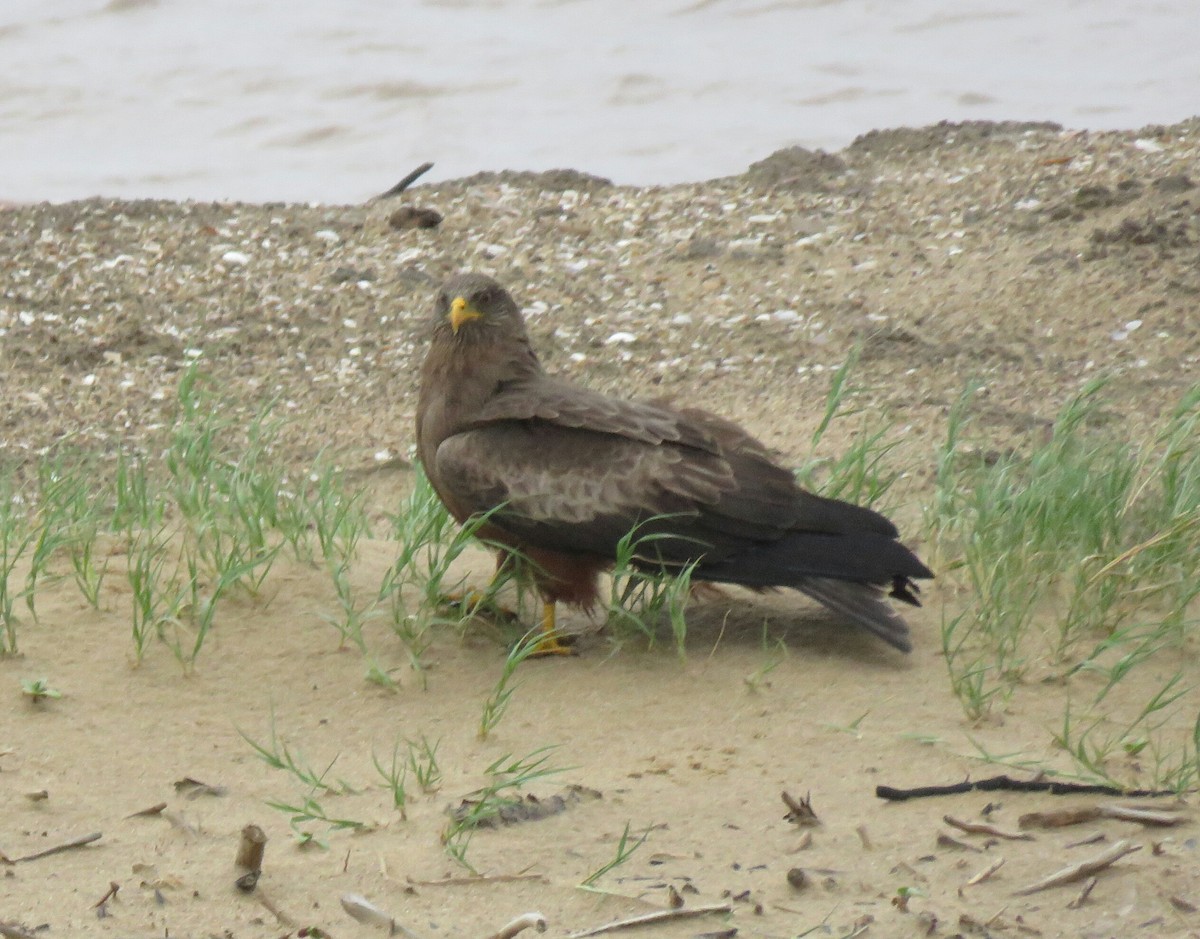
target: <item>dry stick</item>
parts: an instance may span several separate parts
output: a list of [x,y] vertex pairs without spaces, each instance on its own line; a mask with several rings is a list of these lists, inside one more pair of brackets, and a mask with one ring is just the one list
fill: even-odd
[[422,881],[405,878],[411,886],[461,886],[528,881],[547,882],[544,874],[511,874],[509,875],[487,875],[463,877],[451,877],[438,880],[430,880]]
[[1093,821],[1099,818],[1110,818],[1166,827],[1178,824],[1187,818],[1181,813],[1169,810],[1137,807],[1117,804],[1103,804],[1096,806],[1087,806],[1068,808],[1059,811],[1027,813],[1019,817],[1018,823],[1021,828],[1048,828],[1061,827]]
[[942,820],[947,824],[965,832],[976,834],[985,834],[1008,840],[1035,840],[1032,835],[1022,832],[1011,832],[986,823],[978,823],[961,821],[949,815],[945,815]]
[[973,886],[983,882],[989,878],[1001,868],[1005,862],[1005,858],[1000,857],[986,868],[978,872],[966,881],[966,886]]
[[115,897],[120,888],[120,884],[114,881],[110,881],[110,885],[108,889],[98,902],[93,905],[93,909],[101,907],[110,899]]
[[1103,817],[1138,822],[1149,825],[1172,826],[1185,820],[1185,816],[1181,813],[1168,810],[1110,804],[1101,804],[1098,808]]
[[718,904],[709,906],[656,911],[627,919],[616,921],[591,929],[568,934],[567,939],[580,939],[612,931],[644,925],[689,918],[716,913],[729,913],[733,911],[730,904]]
[[357,921],[389,930],[388,935],[402,934],[408,939],[419,939],[418,935],[400,923],[390,914],[373,904],[363,896],[358,894],[345,894],[340,897],[340,902],[345,912]]
[[966,793],[973,791],[1002,791],[1045,792],[1052,794],[1099,794],[1135,797],[1173,796],[1178,794],[1171,790],[1124,790],[1112,786],[1038,780],[1015,780],[1005,774],[982,780],[943,786],[931,786],[903,789],[881,785],[876,787],[876,797],[887,800],[900,801],[917,798]]
[[431,162],[425,162],[416,168],[388,190],[377,196],[371,201],[377,201],[393,197],[402,193],[412,185],[423,175],[431,169],[435,165]]
[[1085,903],[1098,882],[1098,877],[1093,876],[1085,885],[1079,894],[1075,899],[1068,903],[1068,908],[1073,909],[1078,909]]
[[98,840],[102,837],[102,833],[95,832],[52,847],[45,850],[13,859],[8,862],[13,864],[35,860],[89,844]]
[[510,939],[528,928],[535,928],[539,932],[546,932],[547,924],[544,916],[539,912],[529,912],[516,918],[495,933],[488,937],[488,939]]
[[1041,880],[1015,891],[1015,895],[1026,895],[1057,886],[1073,882],[1096,873],[1110,866],[1123,857],[1142,849],[1141,844],[1132,844],[1127,840],[1120,840],[1096,857],[1065,868]]
[[137,811],[125,816],[125,820],[137,817],[149,817],[158,815],[166,809],[168,804],[167,802],[161,802],[144,809]]
[[947,847],[962,850],[967,850],[978,853],[982,853],[983,849],[977,846],[953,837],[943,832],[939,832],[937,836],[936,843],[938,847]]
[[280,909],[263,891],[259,890],[254,895],[255,899],[269,912],[274,916],[279,924],[287,928],[294,927],[296,924],[294,920]]

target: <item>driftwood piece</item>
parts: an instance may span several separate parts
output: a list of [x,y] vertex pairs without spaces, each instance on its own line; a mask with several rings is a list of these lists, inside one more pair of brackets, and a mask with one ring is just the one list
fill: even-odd
[[1110,803],[1101,805],[1070,807],[1056,811],[1027,813],[1019,817],[1018,823],[1021,828],[1055,828],[1090,822],[1102,818],[1108,818],[1166,827],[1178,824],[1186,819],[1186,815],[1175,811]]
[[1115,843],[1105,851],[1091,859],[1069,866],[1036,882],[1014,891],[1015,895],[1026,895],[1079,880],[1097,873],[1112,865],[1118,860],[1141,849],[1143,845],[1130,843],[1127,839]]

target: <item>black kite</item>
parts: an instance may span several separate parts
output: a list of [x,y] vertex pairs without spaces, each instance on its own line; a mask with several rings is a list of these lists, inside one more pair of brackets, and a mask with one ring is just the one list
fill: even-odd
[[896,526],[873,510],[809,493],[798,486],[791,471],[775,463],[766,448],[737,425],[704,411],[603,395],[545,373],[532,347],[520,312],[510,295],[494,279],[465,273],[449,280],[436,296],[428,353],[422,371],[416,427],[420,459],[437,494],[457,521],[492,511],[479,536],[517,550],[533,562],[534,579],[544,602],[544,651],[555,651],[555,603],[561,601],[589,607],[596,601],[598,575],[612,565],[618,542],[635,528],[648,539],[637,563],[644,568],[677,570],[694,563],[692,580],[739,584],[754,589],[790,587],[804,592],[904,652],[911,649],[908,627],[883,594],[919,606],[911,578],[929,578],[933,574],[899,541]]

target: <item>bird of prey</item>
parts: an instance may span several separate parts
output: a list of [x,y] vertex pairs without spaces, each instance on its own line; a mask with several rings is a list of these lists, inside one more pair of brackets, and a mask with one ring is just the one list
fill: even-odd
[[643,538],[635,563],[643,569],[677,571],[692,564],[692,580],[741,585],[756,590],[785,587],[801,591],[900,650],[911,651],[908,627],[884,595],[918,606],[914,578],[931,578],[932,572],[899,541],[896,526],[876,511],[807,492],[764,446],[736,424],[703,410],[605,395],[546,373],[532,347],[520,310],[508,292],[488,276],[466,272],[449,279],[436,295],[420,383],[416,428],[419,457],[435,492],[458,522],[489,512],[477,535],[527,558],[543,605],[541,652],[565,651],[556,639],[556,602],[590,607],[598,598],[598,575],[612,565],[619,541],[635,528]]

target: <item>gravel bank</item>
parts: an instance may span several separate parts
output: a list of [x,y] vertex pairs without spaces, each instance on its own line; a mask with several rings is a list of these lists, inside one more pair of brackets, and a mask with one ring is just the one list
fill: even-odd
[[[864,344],[859,382],[921,445],[939,435],[947,408],[969,377],[986,383],[983,410],[1000,437],[1037,428],[1090,374],[1114,372],[1114,407],[1135,420],[1161,412],[1200,371],[1200,121],[1115,133],[1071,132],[1046,124],[964,124],[871,132],[837,155],[782,150],[735,178],[664,188],[621,188],[579,172],[489,174],[410,190],[398,199],[357,206],[90,201],[0,209],[0,361],[6,394],[0,421],[0,458],[21,463],[58,442],[111,455],[119,447],[149,447],[169,415],[179,370],[198,358],[237,407],[250,412],[273,398],[297,417],[286,438],[292,456],[305,461],[324,448],[349,466],[370,462],[376,453],[407,454],[425,313],[434,287],[455,269],[476,268],[499,277],[525,306],[546,365],[602,388],[687,399],[702,395],[712,407],[745,421],[784,453],[801,453],[833,369],[856,343]],[[434,208],[446,217],[437,228],[394,230],[387,221],[401,204]]]

